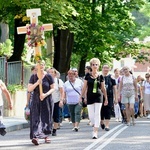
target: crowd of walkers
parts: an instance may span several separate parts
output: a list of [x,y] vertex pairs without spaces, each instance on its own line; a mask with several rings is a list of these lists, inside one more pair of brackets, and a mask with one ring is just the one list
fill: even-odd
[[[97,140],[99,127],[106,131],[106,132],[110,130],[110,121],[111,117],[115,117],[116,122],[121,122],[128,126],[136,124],[135,119],[138,117],[147,117],[147,119],[150,119],[150,73],[145,73],[145,79],[140,76],[135,77],[129,67],[125,66],[120,69],[118,68],[114,69],[114,73],[110,73],[111,68],[108,64],[104,64],[100,72],[100,60],[97,58],[92,58],[90,61],[90,66],[85,66],[85,76],[81,78],[78,75],[78,70],[75,68],[71,69],[67,72],[66,81],[63,82],[60,78],[60,73],[54,68],[46,68],[44,60],[41,62],[37,70],[37,66],[32,67],[31,70],[32,74],[29,80],[27,98],[27,102],[26,106],[29,106],[30,110],[30,139],[34,145],[39,145],[39,139],[44,139],[46,143],[51,143],[49,135],[52,134],[52,136],[57,136],[57,130],[59,129],[64,118],[68,118],[69,123],[73,125],[72,131],[77,132],[80,130],[79,126],[81,119],[88,118],[88,125],[92,126],[92,138]],[[12,110],[12,100],[8,91],[4,83],[0,79],[0,133],[3,137],[6,133],[5,126],[2,121],[3,115],[3,104],[2,93],[4,93],[8,101],[9,107]]]
[[[49,135],[52,134],[52,136],[57,136],[57,129],[59,129],[64,118],[68,118],[73,127],[71,131],[77,132],[80,130],[79,125],[82,118],[85,118],[84,113],[86,109],[88,113],[87,118],[89,123],[92,127],[92,138],[97,140],[99,127],[106,131],[110,131],[110,120],[112,116],[115,117],[116,122],[122,122],[128,126],[136,124],[135,119],[138,117],[146,117],[150,120],[150,75],[148,72],[145,76],[146,80],[144,80],[141,76],[135,77],[131,71],[129,67],[125,66],[121,69],[118,68],[114,69],[114,73],[110,73],[111,68],[108,64],[104,64],[100,72],[100,60],[97,58],[92,58],[90,61],[90,66],[85,66],[85,75],[83,78],[79,78],[78,74],[78,70],[76,68],[70,69],[67,73],[66,80],[64,83],[60,78],[60,73],[54,68],[48,68],[45,72],[45,64],[46,63],[42,62],[40,68],[42,76],[42,79],[39,78],[39,74],[36,72],[31,75],[28,86],[28,92],[31,93],[32,91],[32,98],[26,102],[28,106],[30,102],[30,137],[34,145],[39,145],[39,139],[44,139],[46,143],[50,143]],[[42,84],[43,92],[44,93],[40,94],[39,85]]]

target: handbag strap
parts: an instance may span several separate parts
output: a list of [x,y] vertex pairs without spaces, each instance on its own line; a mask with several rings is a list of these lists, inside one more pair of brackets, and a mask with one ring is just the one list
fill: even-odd
[[69,81],[74,90],[80,95],[81,95],[79,92],[79,90],[78,92],[70,81]]

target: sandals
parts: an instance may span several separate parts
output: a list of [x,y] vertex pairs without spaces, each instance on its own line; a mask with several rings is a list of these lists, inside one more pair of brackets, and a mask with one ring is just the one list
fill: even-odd
[[34,138],[33,137],[32,142],[34,145],[39,145],[38,140],[39,139]]
[[[33,138],[32,141],[33,144],[35,145],[39,145],[38,139],[37,138]],[[46,137],[45,139],[45,143],[50,143],[51,141],[49,137]]]
[[49,137],[46,137],[45,139],[45,143],[50,143],[51,141]]

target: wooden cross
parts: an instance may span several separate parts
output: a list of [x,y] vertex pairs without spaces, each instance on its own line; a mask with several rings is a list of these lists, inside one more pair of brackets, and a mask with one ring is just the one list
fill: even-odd
[[[43,33],[44,35],[44,31],[48,31],[53,30],[53,25],[51,24],[43,24],[42,27],[38,26],[38,16],[41,16],[41,9],[39,8],[35,9],[27,9],[26,11],[27,17],[30,17],[30,24],[31,24],[30,26],[28,25],[21,27],[17,27],[17,33],[20,34],[26,34],[30,35],[30,42],[28,44],[29,46],[34,47],[34,51],[35,59],[37,56],[39,60],[36,60],[37,62],[38,73],[39,79],[43,80],[42,79],[42,77],[40,67],[40,59],[42,55],[41,50],[41,45],[37,44],[40,43],[42,43],[43,39],[42,38]],[[43,92],[42,85],[42,83],[39,84],[40,94],[44,93]]]

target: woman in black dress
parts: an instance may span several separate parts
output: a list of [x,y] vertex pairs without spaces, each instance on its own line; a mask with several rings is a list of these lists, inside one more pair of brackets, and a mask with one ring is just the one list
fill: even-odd
[[[41,61],[40,68],[42,79],[39,79],[39,77],[38,73],[32,75],[29,81],[28,87],[28,91],[30,92],[33,91],[33,96],[31,105],[30,110],[30,139],[32,139],[32,143],[36,145],[39,145],[38,139],[45,139],[45,142],[48,143],[50,142],[49,135],[50,134],[51,134],[53,122],[52,123],[53,109],[53,105],[52,97],[51,95],[54,90],[54,81],[51,75],[46,73],[44,70],[45,68],[45,63]],[[39,83],[42,83],[43,93],[40,95],[39,87]]]

